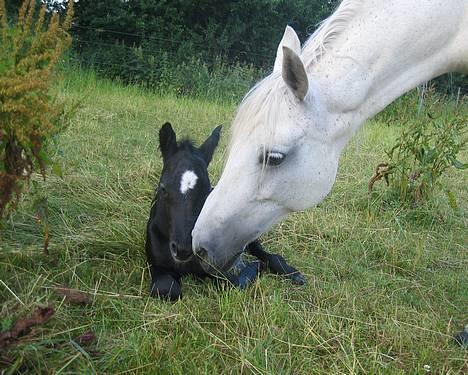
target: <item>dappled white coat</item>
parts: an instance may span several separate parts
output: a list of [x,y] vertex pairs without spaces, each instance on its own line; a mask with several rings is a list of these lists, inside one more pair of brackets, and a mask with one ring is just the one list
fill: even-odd
[[203,247],[210,261],[221,269],[234,254],[289,213],[314,206],[326,197],[335,181],[339,158],[348,140],[364,121],[379,112],[395,99],[421,83],[444,73],[454,71],[468,72],[468,0],[344,0],[332,16],[326,20],[301,50],[298,38],[293,29],[287,27],[278,49],[273,73],[258,84],[247,94],[239,108],[233,124],[228,157],[220,180],[208,198],[192,233],[194,252]]

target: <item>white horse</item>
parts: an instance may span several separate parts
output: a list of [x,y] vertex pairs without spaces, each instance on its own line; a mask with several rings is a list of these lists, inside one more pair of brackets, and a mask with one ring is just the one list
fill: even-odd
[[468,0],[343,0],[335,12],[325,21],[301,49],[299,40],[292,28],[287,27],[278,49],[273,72],[249,91],[240,106],[233,124],[228,157],[220,180],[206,202],[192,232],[194,252],[222,270],[246,245],[290,213],[312,207],[325,198],[333,186],[341,153],[351,137],[362,124],[400,96],[421,83],[448,72],[468,72]]

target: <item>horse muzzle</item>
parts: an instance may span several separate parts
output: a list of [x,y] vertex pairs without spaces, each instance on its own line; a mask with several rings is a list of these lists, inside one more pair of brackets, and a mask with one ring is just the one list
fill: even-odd
[[[208,249],[202,245],[195,248],[193,252],[200,262],[201,265],[205,272],[212,274],[217,274],[225,272],[229,270],[238,262],[239,258],[243,251],[235,253],[228,257],[215,258],[210,251],[206,250]],[[220,255],[220,254],[214,251],[214,254]]]

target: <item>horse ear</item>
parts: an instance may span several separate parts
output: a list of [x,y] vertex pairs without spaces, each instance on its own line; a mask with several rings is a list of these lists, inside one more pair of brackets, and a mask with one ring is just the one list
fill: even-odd
[[222,126],[220,125],[213,130],[211,134],[199,148],[208,166],[212,158],[214,151],[216,148],[218,144],[220,137],[221,130]]
[[283,45],[283,51],[282,74],[283,79],[287,85],[295,95],[298,99],[302,101],[306,95],[308,91],[308,78],[303,63],[298,55],[294,51],[287,47]]
[[161,128],[159,132],[159,144],[162,155],[164,160],[165,160],[175,153],[177,149],[177,144],[176,135],[170,123],[166,122]]
[[281,72],[283,64],[283,47],[285,46],[289,48],[299,55],[301,51],[300,41],[296,33],[293,28],[288,25],[285,30],[283,37],[278,47],[273,72]]

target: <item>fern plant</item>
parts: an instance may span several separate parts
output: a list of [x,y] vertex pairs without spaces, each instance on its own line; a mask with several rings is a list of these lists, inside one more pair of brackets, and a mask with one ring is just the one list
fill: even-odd
[[62,23],[57,13],[53,13],[49,18],[44,5],[37,14],[35,0],[25,0],[20,8],[18,18],[15,24],[9,24],[7,20],[6,9],[4,0],[0,0],[0,181],[0,218],[18,201],[22,189],[34,171],[40,172],[44,178],[49,158],[44,148],[45,144],[63,128],[64,104],[57,101],[51,94],[51,88],[56,79],[55,68],[61,55],[71,44],[70,28],[73,14],[73,0],[69,1],[66,15]]

